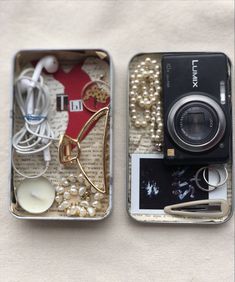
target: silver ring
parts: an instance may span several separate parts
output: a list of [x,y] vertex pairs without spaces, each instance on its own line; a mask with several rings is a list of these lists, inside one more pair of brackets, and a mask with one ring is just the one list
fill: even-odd
[[[219,178],[219,183],[215,184],[212,184],[206,179],[205,174],[205,168],[203,172],[203,177],[205,181],[209,186],[214,187],[216,188],[221,186],[225,184],[227,182],[228,176],[228,172],[225,166],[223,166],[223,168],[225,172],[225,176],[223,180],[221,180],[221,175],[219,169],[215,167],[214,169],[218,172],[220,179]],[[208,168],[209,170],[209,167]]]
[[199,183],[198,177],[201,171],[206,169],[209,167],[202,167],[199,169],[198,170],[195,175],[195,180],[196,184],[200,190],[201,189],[202,191],[209,192],[210,192],[216,189],[216,187],[209,188],[207,189],[201,186]]

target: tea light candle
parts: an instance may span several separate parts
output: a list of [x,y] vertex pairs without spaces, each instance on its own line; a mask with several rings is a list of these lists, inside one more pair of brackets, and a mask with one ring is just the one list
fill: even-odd
[[24,210],[30,213],[35,214],[39,214],[44,212],[50,208],[54,201],[55,197],[55,190],[53,186],[50,181],[43,177],[38,177],[40,178],[32,179],[24,179],[21,183],[16,190],[16,197],[19,204]]

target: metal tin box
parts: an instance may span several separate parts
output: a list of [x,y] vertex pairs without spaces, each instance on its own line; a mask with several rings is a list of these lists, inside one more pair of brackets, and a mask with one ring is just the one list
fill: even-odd
[[[91,221],[104,219],[110,213],[112,206],[112,86],[113,76],[111,58],[106,51],[98,49],[86,50],[22,50],[16,54],[14,60],[13,79],[11,120],[12,124],[11,136],[13,141],[15,135],[24,125],[25,120],[29,118],[20,111],[17,99],[17,81],[22,80],[22,71],[29,67],[29,74],[33,77],[35,69],[39,60],[46,56],[55,56],[59,63],[59,71],[50,74],[43,68],[40,77],[33,87],[37,87],[43,80],[48,91],[50,106],[47,119],[56,137],[50,146],[51,160],[47,170],[42,177],[51,183],[55,193],[52,205],[42,213],[30,212],[24,206],[24,196],[20,195],[18,188],[27,180],[21,175],[33,176],[41,172],[44,164],[42,152],[31,155],[24,155],[20,153],[12,145],[11,156],[14,167],[11,163],[10,192],[10,211],[12,215],[20,219],[63,220]],[[36,192],[30,192],[29,197],[38,197],[37,192],[42,188],[38,187]],[[20,146],[24,146],[24,140],[20,140]],[[37,184],[33,181],[30,189]],[[37,91],[35,95],[41,90],[40,85]],[[28,132],[24,138],[28,140]],[[27,100],[22,92],[22,98]],[[29,205],[32,204],[29,199]]]
[[[225,164],[208,164],[204,155],[200,164],[200,153],[191,153],[196,161],[187,165],[185,161],[187,154],[176,144],[174,148],[175,136],[166,135],[166,130],[175,120],[168,122],[166,117],[170,111],[166,109],[167,100],[172,100],[169,108],[179,104],[174,95],[181,91],[184,98],[194,94],[193,86],[197,86],[199,79],[200,87],[206,75],[202,75],[202,62],[205,57],[217,57],[224,62],[224,72],[220,77],[216,68],[212,67],[211,74],[220,78],[218,84],[215,79],[208,83],[208,91],[213,87],[218,90],[218,103],[226,116],[228,112],[232,121],[231,63],[227,56],[222,53],[195,52],[191,53],[184,52],[168,53],[144,53],[135,55],[130,61],[128,71],[129,75],[127,111],[128,113],[127,148],[127,209],[130,216],[139,222],[152,223],[214,224],[226,222],[233,214],[232,179],[232,124],[227,120],[228,140],[231,147],[229,159]],[[193,122],[201,124],[202,119],[188,118],[185,126]],[[186,114],[179,117],[180,125],[183,129]],[[223,138],[218,148],[219,154],[224,149]],[[207,68],[212,59],[208,60],[203,70]],[[169,162],[175,159],[175,164],[169,166]],[[201,56],[201,60],[196,60],[194,56]],[[188,62],[183,60],[185,57],[192,60]],[[170,97],[163,96],[169,92]],[[200,97],[198,99],[205,94],[197,93]],[[186,87],[192,88],[185,92]],[[188,105],[186,100],[182,105]],[[193,127],[188,127],[191,133]],[[170,138],[170,143],[164,138]],[[209,192],[202,189],[214,190]],[[202,185],[197,183],[204,183],[205,189]],[[208,96],[215,94],[211,92]]]

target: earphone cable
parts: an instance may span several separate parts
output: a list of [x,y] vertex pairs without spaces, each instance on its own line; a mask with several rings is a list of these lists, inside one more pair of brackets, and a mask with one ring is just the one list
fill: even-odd
[[[35,69],[29,68],[22,71],[15,83],[15,87],[16,101],[21,113],[22,118],[24,119],[24,123],[20,130],[15,133],[12,140],[12,144],[14,148],[13,153],[16,152],[23,155],[32,155],[43,151],[44,155],[44,160],[46,164],[44,171],[40,175],[44,174],[49,166],[50,156],[49,150],[47,149],[53,141],[58,141],[59,139],[55,137],[53,130],[52,130],[48,121],[48,116],[50,108],[50,95],[48,87],[45,85],[43,77],[42,78],[41,74],[37,82],[32,79],[32,75]],[[27,80],[29,84],[26,92],[22,90],[21,83],[23,80]],[[24,175],[17,169],[14,163],[14,161],[12,158],[13,167],[17,173],[25,177],[34,178],[39,176],[32,177]],[[33,106],[31,109],[29,103],[33,97]]]

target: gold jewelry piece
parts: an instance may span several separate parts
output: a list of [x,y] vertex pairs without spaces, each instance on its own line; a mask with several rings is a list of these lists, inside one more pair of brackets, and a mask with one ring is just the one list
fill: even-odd
[[[102,80],[94,80],[96,81],[91,81],[86,84],[82,90],[82,99],[84,107],[88,110],[92,112],[97,112],[99,109],[98,103],[103,104],[102,107],[107,106],[109,106],[109,102],[110,98],[109,92],[110,92],[108,84]],[[93,100],[93,105],[89,104],[90,101]]]
[[56,195],[55,200],[57,204],[58,211],[63,212],[68,216],[89,217],[93,217],[97,214],[95,213],[100,210],[102,206],[102,202],[104,195],[91,188],[91,186],[85,179],[81,173],[77,176],[71,174],[66,178],[62,177],[60,184],[56,188]]
[[150,58],[146,58],[145,61],[141,62],[130,78],[130,96],[129,103],[131,120],[136,128],[140,128],[141,127],[145,128],[149,127],[149,131],[151,135],[151,139],[156,145],[157,151],[162,151],[163,135],[163,123],[162,102],[160,80],[160,66],[156,60],[151,60]]
[[[85,178],[92,187],[101,193],[106,193],[108,189],[107,179],[106,174],[107,174],[106,161],[107,134],[108,123],[109,109],[108,107],[105,107],[95,113],[85,124],[78,135],[77,139],[72,138],[67,135],[62,135],[60,139],[58,151],[59,155],[59,159],[60,163],[65,165],[68,164],[72,164],[77,163],[78,166]],[[104,132],[102,141],[103,147],[102,159],[103,167],[103,187],[100,187],[92,182],[83,167],[80,161],[81,148],[80,144],[84,135],[90,126],[103,116],[105,116]]]

